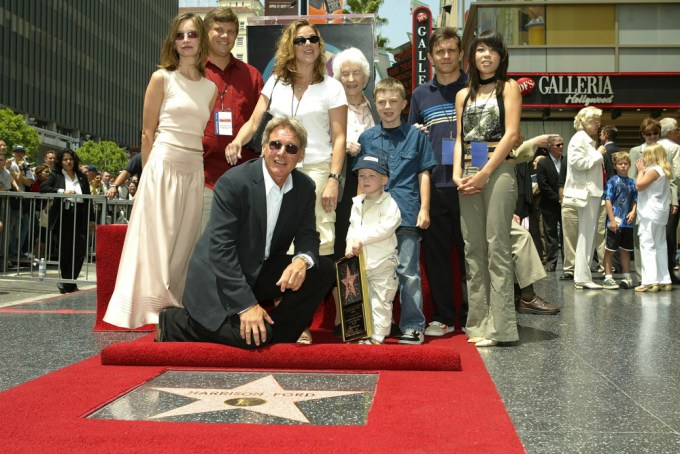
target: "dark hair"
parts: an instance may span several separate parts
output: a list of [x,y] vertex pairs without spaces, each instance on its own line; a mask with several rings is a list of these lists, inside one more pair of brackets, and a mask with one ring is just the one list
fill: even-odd
[[76,174],[83,174],[80,170],[80,162],[79,158],[75,152],[69,149],[63,150],[58,150],[55,161],[55,167],[54,172],[61,173],[63,169],[62,164],[62,160],[65,154],[70,154],[74,161],[74,170]]
[[205,25],[208,30],[213,26],[215,22],[226,23],[234,23],[237,27],[237,32],[238,34],[239,22],[238,16],[234,13],[232,9],[227,7],[216,7],[210,11],[204,16],[203,20]]
[[607,125],[607,126],[602,127],[602,132],[606,135],[609,140],[614,141],[616,140],[618,133],[618,131],[616,127],[611,125]]
[[462,48],[461,39],[457,32],[455,28],[451,27],[442,27],[435,30],[430,37],[428,48],[429,53],[433,54],[434,49],[435,45],[444,40],[453,39],[456,41],[459,50],[463,49]]
[[506,45],[501,34],[494,30],[486,30],[474,38],[469,47],[467,57],[469,69],[469,97],[472,101],[476,99],[476,95],[480,87],[480,77],[479,72],[476,66],[476,49],[479,44],[484,44],[490,47],[499,54],[500,58],[499,65],[495,73],[497,97],[502,97],[505,82],[509,79],[507,74],[509,63],[509,57]]

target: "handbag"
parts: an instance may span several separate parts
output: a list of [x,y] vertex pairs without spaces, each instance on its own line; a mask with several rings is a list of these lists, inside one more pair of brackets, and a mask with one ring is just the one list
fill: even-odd
[[246,144],[244,146],[255,153],[260,154],[262,147],[262,137],[267,124],[274,117],[269,111],[273,96],[274,89],[279,79],[277,78],[272,89],[272,94],[269,99],[266,110],[263,115],[257,128],[250,141]]
[[564,189],[564,196],[562,202],[563,205],[575,208],[582,208],[586,206],[588,201],[589,193],[585,187],[581,188],[570,187]]

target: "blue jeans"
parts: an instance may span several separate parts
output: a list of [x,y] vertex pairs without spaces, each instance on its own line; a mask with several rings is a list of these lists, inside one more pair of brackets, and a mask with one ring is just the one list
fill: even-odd
[[424,331],[425,319],[422,310],[422,291],[420,271],[420,235],[416,227],[399,227],[396,233],[398,244],[398,265],[396,270],[399,282],[400,305],[401,309],[399,326],[401,330],[414,329],[422,333]]

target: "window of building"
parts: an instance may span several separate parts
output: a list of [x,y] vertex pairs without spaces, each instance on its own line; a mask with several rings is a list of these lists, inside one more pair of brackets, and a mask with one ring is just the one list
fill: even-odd
[[495,29],[502,33],[507,44],[511,46],[537,46],[546,45],[550,46],[561,45],[573,46],[590,45],[615,45],[615,5],[579,5],[572,5],[510,6],[506,7],[479,7],[477,13],[477,32],[491,29]]

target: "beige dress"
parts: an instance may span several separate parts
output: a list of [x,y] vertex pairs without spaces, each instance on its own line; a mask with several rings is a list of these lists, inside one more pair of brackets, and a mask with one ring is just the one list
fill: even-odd
[[201,138],[210,114],[210,104],[215,92],[215,84],[205,79],[192,81],[175,72],[162,70],[166,78],[165,96],[159,119],[159,132],[141,177],[126,235],[114,292],[103,320],[119,327],[134,328],[147,324],[157,324],[159,311],[166,307],[181,305],[189,259],[200,233],[204,179],[202,152],[184,150],[173,145],[178,144],[190,148],[201,149]]

